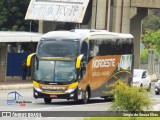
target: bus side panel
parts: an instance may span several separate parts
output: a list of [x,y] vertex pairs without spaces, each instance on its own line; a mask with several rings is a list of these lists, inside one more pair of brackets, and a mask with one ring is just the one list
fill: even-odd
[[[120,70],[118,71],[114,74],[107,80],[106,81],[102,86],[97,89],[92,91],[92,97],[96,97],[101,96],[101,97],[105,96],[109,96],[111,94],[106,94],[106,92],[108,92],[112,89],[108,86],[111,84],[119,80],[121,80],[125,82],[127,84],[129,84],[130,80],[132,77],[131,78],[132,74],[131,71],[125,70]],[[94,93],[97,93],[97,91],[100,93],[96,94]]]
[[110,89],[105,86],[107,86],[112,83],[116,82],[118,80],[122,80],[127,83],[130,83],[132,76],[132,59],[133,59],[132,55],[128,54],[126,55],[117,55],[101,56],[97,56],[91,59],[88,64],[87,67],[86,73],[84,77],[79,84],[79,87],[84,90],[85,90],[87,85],[89,85],[91,90],[91,97],[104,96],[104,91],[108,91]]

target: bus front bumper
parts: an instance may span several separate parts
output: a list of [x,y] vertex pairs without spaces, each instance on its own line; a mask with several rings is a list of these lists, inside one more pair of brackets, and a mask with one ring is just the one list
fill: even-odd
[[46,98],[59,99],[76,99],[77,97],[77,90],[72,91],[74,92],[63,94],[47,94],[40,92],[35,89],[33,89],[33,96],[36,98]]

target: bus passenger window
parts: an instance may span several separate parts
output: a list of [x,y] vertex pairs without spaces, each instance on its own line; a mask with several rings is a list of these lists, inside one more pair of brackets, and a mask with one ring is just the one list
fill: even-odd
[[99,52],[99,45],[95,43],[97,42],[94,41],[90,41],[89,44],[89,49],[90,47],[89,51],[89,55],[90,57],[97,56]]

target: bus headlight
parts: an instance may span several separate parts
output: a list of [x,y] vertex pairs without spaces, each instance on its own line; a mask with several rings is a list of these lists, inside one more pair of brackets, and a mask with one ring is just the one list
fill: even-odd
[[65,91],[65,93],[69,93],[73,92],[76,88],[77,87],[73,88],[72,88]]
[[34,86],[34,89],[39,92],[42,92],[42,89],[38,88]]

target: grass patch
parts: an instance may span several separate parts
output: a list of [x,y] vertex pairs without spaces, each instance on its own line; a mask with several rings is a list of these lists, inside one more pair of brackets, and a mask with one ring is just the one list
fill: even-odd
[[85,118],[82,120],[160,120],[160,117],[94,117],[92,118]]

